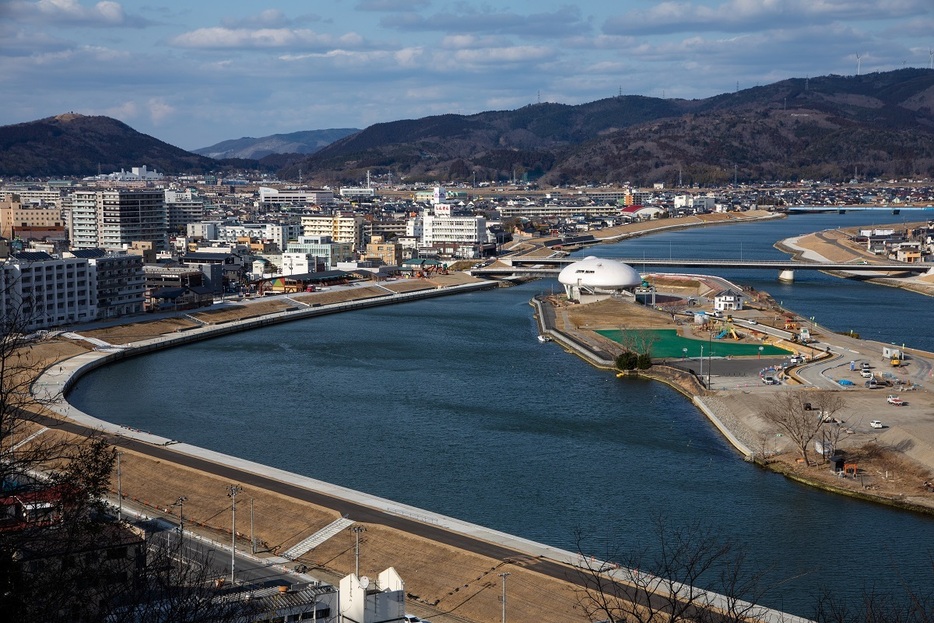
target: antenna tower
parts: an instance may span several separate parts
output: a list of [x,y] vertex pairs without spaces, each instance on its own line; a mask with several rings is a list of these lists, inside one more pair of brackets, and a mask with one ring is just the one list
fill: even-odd
[[299,168],[298,175],[298,180],[300,186],[302,183],[302,170],[303,169]]

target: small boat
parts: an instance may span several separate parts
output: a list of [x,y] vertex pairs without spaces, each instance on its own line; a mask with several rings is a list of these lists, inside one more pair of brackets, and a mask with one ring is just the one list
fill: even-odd
[[541,334],[537,336],[537,338],[540,343],[544,343],[552,341],[552,337],[545,335]]

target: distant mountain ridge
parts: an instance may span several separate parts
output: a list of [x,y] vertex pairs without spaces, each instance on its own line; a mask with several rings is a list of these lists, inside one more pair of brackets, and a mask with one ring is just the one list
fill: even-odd
[[226,140],[211,146],[193,150],[194,153],[216,159],[231,158],[238,158],[259,160],[271,154],[312,154],[335,141],[360,131],[353,128],[330,129],[301,131],[283,134],[276,134],[258,138],[248,137]]
[[295,179],[300,168],[307,177],[319,171],[344,182],[362,179],[368,169],[377,173],[391,169],[395,180],[496,181],[524,177],[550,184],[579,183],[677,183],[720,184],[736,179],[742,181],[807,178],[840,180],[856,171],[862,176],[934,176],[934,70],[906,69],[873,74],[794,79],[699,100],[672,100],[626,95],[574,106],[546,103],[527,106],[514,111],[491,111],[468,116],[447,115],[377,124],[340,140],[279,172],[280,178]]
[[277,173],[280,179],[330,184],[358,184],[371,172],[377,176],[391,172],[396,182],[495,182],[523,178],[556,185],[594,183],[649,185],[719,185],[735,180],[742,182],[805,179],[844,181],[857,174],[861,179],[934,177],[934,69],[906,69],[872,74],[793,79],[698,100],[621,96],[578,105],[542,103],[510,111],[489,111],[467,116],[451,114],[376,124],[360,131],[348,129],[318,130],[223,142],[209,149],[219,154],[245,150],[285,149],[337,139],[310,155],[272,151],[260,159],[213,159],[180,149],[143,134],[114,119],[70,114],[0,127],[0,176],[83,176],[142,165],[170,174],[249,169]]
[[103,116],[90,116],[68,113],[35,121],[0,127],[0,175],[25,177],[74,176],[89,176],[101,171],[107,173],[142,165],[165,174],[201,173],[228,168],[258,168],[256,161],[215,160],[189,152],[138,132],[118,120]]

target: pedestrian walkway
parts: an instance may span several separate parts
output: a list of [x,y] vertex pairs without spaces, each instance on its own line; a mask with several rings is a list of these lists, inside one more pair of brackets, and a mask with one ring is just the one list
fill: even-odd
[[354,521],[344,517],[342,517],[298,543],[283,553],[282,557],[290,560],[294,560],[305,554],[312,549],[323,543],[354,523]]

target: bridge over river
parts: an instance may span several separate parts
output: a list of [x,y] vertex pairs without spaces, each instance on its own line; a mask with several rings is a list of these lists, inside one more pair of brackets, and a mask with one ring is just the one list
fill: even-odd
[[[868,278],[883,273],[892,273],[888,276],[899,276],[926,273],[934,274],[934,263],[907,263],[893,262],[868,264],[858,263],[809,262],[786,260],[704,259],[674,259],[644,258],[614,258],[614,260],[635,267],[724,268],[778,270],[780,280],[793,281],[795,271],[802,270],[837,271],[845,271],[854,275]],[[505,257],[497,261],[505,266],[488,266],[469,271],[474,276],[502,277],[515,276],[543,276],[556,275],[567,265],[580,260],[580,258],[539,258]]]
[[842,214],[849,212],[889,212],[893,214],[899,214],[903,211],[913,213],[920,212],[922,217],[929,218],[934,214],[934,206],[908,206],[904,205],[872,206],[853,205],[849,206],[789,206],[782,208],[782,212],[793,213],[830,213],[834,212]]

